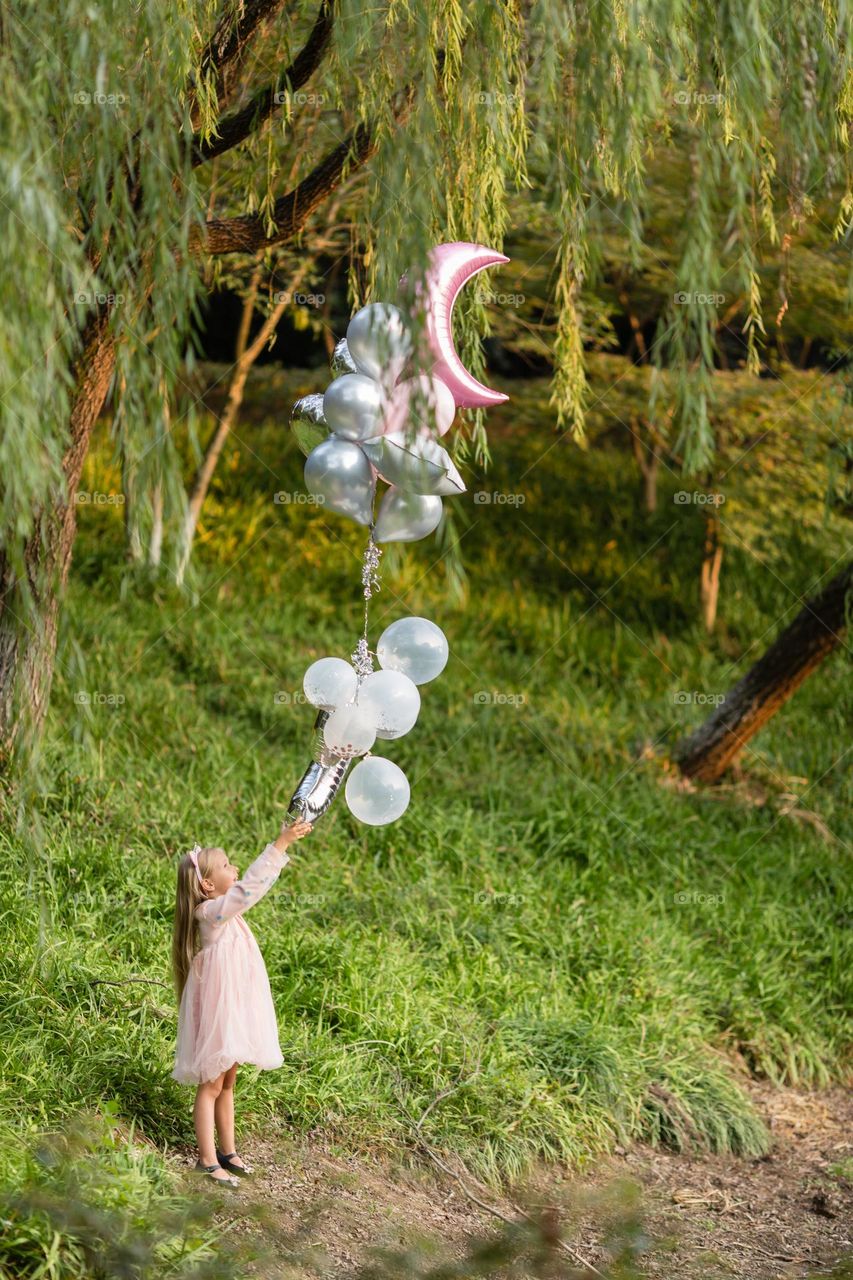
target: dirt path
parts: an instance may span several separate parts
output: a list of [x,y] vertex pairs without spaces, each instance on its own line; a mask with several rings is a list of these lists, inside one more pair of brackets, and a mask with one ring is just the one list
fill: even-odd
[[[755,1086],[752,1092],[774,1135],[773,1150],[761,1160],[667,1154],[639,1146],[615,1153],[582,1179],[558,1168],[541,1169],[527,1186],[531,1201],[577,1205],[579,1224],[566,1238],[587,1259],[600,1267],[607,1255],[582,1205],[589,1198],[612,1197],[617,1180],[630,1180],[640,1198],[643,1224],[649,1241],[642,1268],[650,1277],[739,1276],[746,1280],[804,1276],[827,1270],[840,1256],[853,1252],[853,1093],[838,1089],[813,1094]],[[299,1141],[284,1137],[247,1141],[241,1154],[263,1171],[234,1193],[210,1191],[226,1197],[218,1215],[235,1237],[261,1237],[279,1259],[286,1258],[301,1225],[301,1242],[318,1273],[332,1276],[348,1272],[363,1257],[368,1246],[401,1247],[428,1238],[440,1240],[449,1254],[460,1257],[467,1237],[491,1234],[501,1227],[497,1219],[471,1202],[452,1178],[432,1167],[348,1154],[319,1137]],[[469,1182],[476,1195],[511,1218],[516,1217],[514,1202]],[[258,1264],[257,1276],[297,1274],[278,1264],[272,1269]],[[187,1166],[195,1157],[189,1153],[175,1153],[176,1164]]]

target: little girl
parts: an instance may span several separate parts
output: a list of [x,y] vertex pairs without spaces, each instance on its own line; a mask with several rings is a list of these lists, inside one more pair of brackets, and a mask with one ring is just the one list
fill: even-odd
[[[238,1063],[251,1063],[263,1069],[278,1068],[283,1062],[269,980],[260,949],[242,914],[268,892],[290,859],[286,848],[312,831],[312,825],[301,820],[290,827],[283,825],[276,840],[265,847],[242,877],[221,848],[195,846],[179,860],[172,954],[173,971],[179,1008],[176,1055],[172,1077],[180,1082],[198,1084],[194,1106],[194,1120],[199,1152],[195,1170],[232,1187],[252,1171],[236,1153],[234,1135],[234,1086]],[[215,1147],[214,1126],[221,1146]]]

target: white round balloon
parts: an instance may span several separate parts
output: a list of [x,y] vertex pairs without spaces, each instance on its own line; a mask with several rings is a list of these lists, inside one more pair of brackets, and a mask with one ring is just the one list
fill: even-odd
[[404,674],[417,685],[424,684],[439,675],[446,665],[449,654],[448,642],[442,630],[427,618],[412,616],[397,620],[384,630],[377,645],[377,657],[381,668],[387,671],[398,671]]
[[330,751],[342,757],[362,755],[373,747],[376,737],[376,726],[372,715],[362,709],[354,702],[339,707],[331,713],[323,728],[324,740]]
[[365,676],[359,687],[357,697],[358,705],[373,718],[378,738],[394,738],[402,736],[410,730],[416,722],[420,708],[420,695],[416,685],[407,675],[395,670],[382,670],[372,672]]
[[368,825],[379,826],[393,822],[405,812],[410,800],[410,786],[403,771],[393,762],[382,757],[371,756],[357,764],[347,779],[345,790],[346,802],[353,816]]
[[357,674],[351,664],[342,659],[334,657],[326,657],[316,661],[307,669],[303,681],[305,695],[311,704],[323,710],[332,710],[353,700],[358,686]]

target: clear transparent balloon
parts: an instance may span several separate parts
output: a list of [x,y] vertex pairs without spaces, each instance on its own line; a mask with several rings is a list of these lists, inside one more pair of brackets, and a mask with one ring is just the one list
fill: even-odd
[[303,680],[303,689],[306,697],[311,704],[323,710],[332,710],[353,700],[357,692],[358,678],[353,666],[344,660],[336,657],[325,657],[311,664],[305,673]]
[[391,738],[402,736],[414,726],[420,710],[420,695],[416,685],[407,675],[395,670],[380,670],[368,674],[360,684],[357,697],[358,705],[374,718],[378,737]]
[[339,707],[331,713],[323,728],[324,740],[328,749],[343,758],[350,756],[359,756],[370,750],[376,739],[376,723],[373,714],[354,703]]
[[350,774],[346,784],[345,795],[347,804],[354,817],[365,824],[377,826],[385,825],[396,820],[405,812],[410,800],[410,786],[404,773],[395,763],[382,757],[371,756],[357,764]]
[[398,382],[389,398],[384,418],[384,432],[412,430],[422,428],[443,436],[452,425],[457,408],[450,389],[435,375],[422,374],[415,377]]
[[417,685],[429,682],[443,671],[449,656],[448,642],[441,628],[426,618],[411,616],[394,621],[381,635],[376,650],[378,660],[382,669],[397,671],[405,675]]

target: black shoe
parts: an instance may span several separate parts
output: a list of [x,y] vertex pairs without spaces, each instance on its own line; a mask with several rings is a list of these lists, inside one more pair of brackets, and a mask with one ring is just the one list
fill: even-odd
[[209,1177],[211,1181],[223,1186],[234,1187],[239,1186],[239,1180],[231,1176],[224,1178],[219,1178],[213,1175],[222,1167],[218,1164],[207,1166],[202,1165],[198,1160],[193,1171]]
[[216,1152],[217,1159],[221,1167],[240,1177],[251,1177],[254,1172],[253,1168],[249,1166],[240,1166],[232,1163],[233,1157],[237,1155],[236,1151],[226,1155],[217,1149]]

